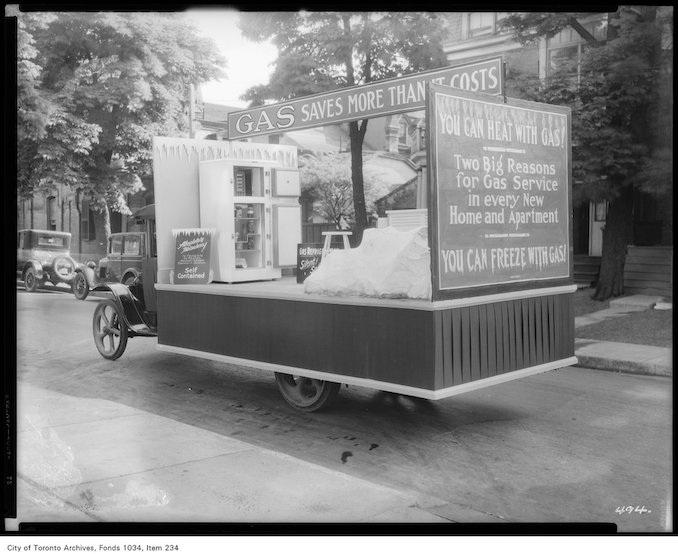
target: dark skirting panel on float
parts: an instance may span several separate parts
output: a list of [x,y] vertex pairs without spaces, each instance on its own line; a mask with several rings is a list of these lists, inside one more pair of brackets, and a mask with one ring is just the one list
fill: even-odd
[[574,355],[573,295],[568,293],[433,310],[315,302],[158,290],[158,342],[162,345],[250,360],[431,390],[439,390],[569,358]]
[[202,294],[159,290],[158,295],[158,344],[293,367],[433,389],[434,346],[435,336],[432,312],[419,310],[261,298]]
[[442,346],[442,364],[436,369],[436,390],[491,377],[568,358],[574,355],[574,328],[572,310],[572,293],[512,300],[443,310],[439,314],[440,323],[437,328]]

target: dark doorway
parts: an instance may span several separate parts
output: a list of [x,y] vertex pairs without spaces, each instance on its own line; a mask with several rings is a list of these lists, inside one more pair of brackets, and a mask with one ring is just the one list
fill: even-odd
[[589,212],[590,206],[589,202],[584,202],[573,207],[573,246],[574,254],[579,254],[588,255],[589,249]]

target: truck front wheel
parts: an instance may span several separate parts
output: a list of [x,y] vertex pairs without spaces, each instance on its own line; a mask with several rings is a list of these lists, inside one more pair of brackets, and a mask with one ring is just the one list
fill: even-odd
[[102,357],[111,360],[115,360],[121,356],[125,350],[128,338],[128,330],[125,322],[122,316],[122,312],[117,303],[110,299],[107,299],[100,302],[95,310],[93,318],[93,334],[96,347]]

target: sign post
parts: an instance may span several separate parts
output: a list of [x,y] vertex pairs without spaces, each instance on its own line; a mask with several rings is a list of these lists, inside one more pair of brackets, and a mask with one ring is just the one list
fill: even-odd
[[431,216],[430,237],[434,299],[457,297],[461,289],[473,289],[474,294],[492,293],[536,283],[561,284],[571,278],[570,109],[562,107],[477,94],[430,84],[428,117],[430,184],[429,207]]

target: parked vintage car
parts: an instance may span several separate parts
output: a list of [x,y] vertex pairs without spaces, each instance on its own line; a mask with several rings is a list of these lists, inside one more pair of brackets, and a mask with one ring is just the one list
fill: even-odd
[[17,278],[22,280],[26,291],[34,292],[48,281],[55,285],[62,283],[72,285],[79,264],[70,256],[71,233],[34,229],[26,229],[17,231]]
[[98,265],[92,262],[79,266],[76,270],[72,287],[75,297],[80,300],[86,299],[91,289],[103,283],[114,282],[119,282],[128,286],[141,281],[142,274],[141,265],[149,247],[146,231],[112,233],[108,239],[106,256],[99,261]]

